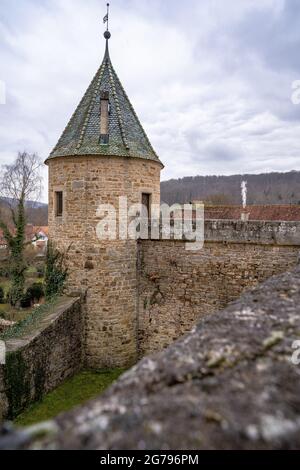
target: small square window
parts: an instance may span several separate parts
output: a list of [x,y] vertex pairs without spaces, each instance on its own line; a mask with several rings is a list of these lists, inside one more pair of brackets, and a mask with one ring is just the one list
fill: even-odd
[[55,213],[56,217],[62,217],[63,213],[63,192],[61,191],[57,191],[59,192],[55,192]]

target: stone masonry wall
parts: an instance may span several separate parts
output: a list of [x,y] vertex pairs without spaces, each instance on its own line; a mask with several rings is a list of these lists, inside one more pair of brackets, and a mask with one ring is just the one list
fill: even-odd
[[40,399],[45,394],[57,387],[66,379],[82,368],[84,354],[83,343],[84,319],[83,305],[79,299],[62,298],[54,304],[31,325],[25,327],[24,332],[17,337],[6,340],[6,365],[0,365],[0,419],[12,419],[31,403]]
[[[300,367],[292,358],[300,358],[293,343],[299,340],[300,324],[300,268],[294,271],[274,277],[246,294],[226,309],[203,318],[189,334],[158,354],[145,358],[120,378],[105,394],[75,410],[59,416],[55,421],[40,428],[9,432],[0,429],[0,449],[54,449],[151,450],[246,450],[261,449],[268,450],[300,450]],[[200,454],[199,464],[206,465]]]
[[[87,290],[86,345],[86,366],[91,367],[102,367],[121,366],[133,364],[137,358],[137,272],[136,268],[137,252],[137,241],[129,240],[101,241],[96,237],[96,228],[101,219],[97,210],[100,204],[110,204],[118,208],[119,196],[127,196],[129,205],[142,202],[142,193],[149,193],[153,203],[160,204],[160,178],[161,164],[148,160],[112,157],[98,157],[80,157],[56,158],[49,161],[49,222],[50,238],[61,251],[71,245],[68,255],[69,276],[68,285],[69,291],[77,291]],[[62,218],[55,217],[54,200],[55,191],[64,191],[64,214]]]
[[205,245],[201,251],[186,251],[184,241],[142,240],[139,249],[139,303],[138,307],[139,355],[141,357],[170,345],[174,340],[190,330],[200,318],[225,307],[232,301],[240,297],[242,293],[275,274],[282,273],[292,268],[297,264],[300,248],[300,223],[261,222],[207,221],[205,225]]

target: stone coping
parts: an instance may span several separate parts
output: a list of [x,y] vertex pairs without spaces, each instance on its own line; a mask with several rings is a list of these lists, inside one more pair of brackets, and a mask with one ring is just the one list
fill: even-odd
[[[234,220],[205,220],[204,225],[205,242],[232,243],[255,244],[267,245],[288,246],[300,246],[300,222],[266,221],[249,221],[245,222]],[[161,226],[159,230],[160,234],[159,239],[151,237],[151,241],[165,241],[162,234]],[[186,240],[174,240],[171,229],[171,239],[179,242],[185,242]]]
[[58,298],[52,305],[49,305],[49,310],[42,313],[34,321],[33,325],[26,325],[24,328],[24,333],[22,333],[17,337],[13,337],[6,340],[5,341],[7,352],[13,352],[19,349],[23,348],[40,336],[43,331],[45,330],[51,325],[56,322],[59,317],[66,311],[68,310],[80,300],[79,298],[72,298],[66,296]]

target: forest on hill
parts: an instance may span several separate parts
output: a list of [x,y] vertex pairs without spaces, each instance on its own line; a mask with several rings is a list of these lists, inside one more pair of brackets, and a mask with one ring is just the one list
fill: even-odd
[[180,203],[182,204],[197,200],[217,205],[230,204],[242,204],[241,189],[241,185],[242,181],[247,181],[247,203],[250,205],[275,204],[300,204],[300,171],[290,171],[292,172],[282,173],[276,172],[256,175],[252,174],[225,176],[202,176],[188,177],[166,181],[161,183],[161,197],[162,201],[169,204]]
[[[27,223],[36,226],[48,226],[48,204],[28,202],[26,204],[26,215]],[[11,206],[13,206],[12,201],[0,198],[0,210],[1,216],[4,221],[10,225],[12,223],[11,216]]]
[[[247,203],[250,205],[293,204],[300,205],[300,171],[293,171],[285,173],[276,173],[223,176],[202,176],[188,177],[166,181],[161,183],[161,201],[169,204],[180,203],[189,203],[190,201],[201,200],[207,204],[220,205],[227,205],[235,204],[239,205],[242,203],[241,190],[241,185],[242,181],[247,181]],[[26,210],[28,223],[38,226],[44,226],[48,224],[48,208],[47,204],[41,204],[27,203]],[[11,213],[7,201],[0,199],[0,210],[7,221],[10,217]]]

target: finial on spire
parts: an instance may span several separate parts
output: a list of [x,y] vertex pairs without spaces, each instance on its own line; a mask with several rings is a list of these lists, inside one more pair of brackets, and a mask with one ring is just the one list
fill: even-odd
[[108,40],[110,39],[111,35],[109,31],[109,11],[110,5],[111,4],[107,3],[107,14],[105,16],[103,20],[104,24],[106,23],[107,24],[107,28],[104,34],[105,39]]

